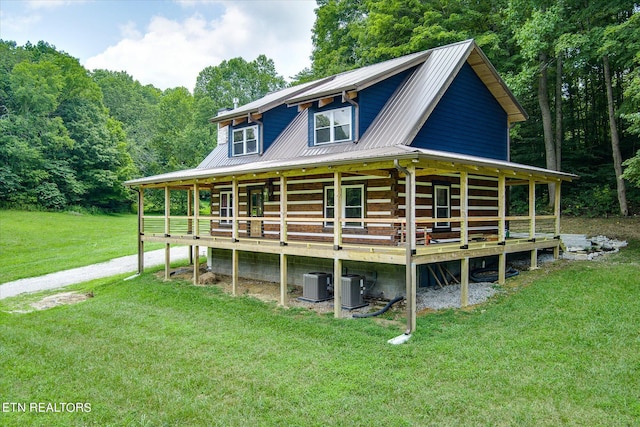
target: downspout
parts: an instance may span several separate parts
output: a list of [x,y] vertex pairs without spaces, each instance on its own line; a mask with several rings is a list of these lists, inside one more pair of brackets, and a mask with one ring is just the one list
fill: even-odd
[[259,125],[259,155],[262,156],[264,147],[263,142],[263,127],[264,127],[262,122],[252,117],[251,113],[248,113],[248,123],[255,123]]
[[353,143],[356,144],[359,142],[359,104],[348,97],[345,90],[343,90],[342,95],[342,103],[346,102],[354,106],[355,110],[354,131],[355,135],[354,136]]
[[414,220],[411,214],[411,209],[409,208],[410,200],[414,197],[410,193],[412,176],[410,171],[406,168],[399,164],[398,159],[394,159],[394,167],[400,172],[405,174],[406,186],[407,190],[405,194],[406,242],[406,259],[405,263],[406,275],[406,285],[407,317],[407,328],[404,334],[409,336],[413,331],[413,320],[415,316],[413,308],[415,297],[412,291],[412,258],[415,249],[411,247],[413,239],[409,236],[415,235],[414,224]]

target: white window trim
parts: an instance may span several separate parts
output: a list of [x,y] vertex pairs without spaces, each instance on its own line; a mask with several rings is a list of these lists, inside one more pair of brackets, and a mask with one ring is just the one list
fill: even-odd
[[[352,141],[353,139],[353,107],[347,106],[349,107],[342,107],[330,110],[315,112],[313,116],[313,139],[314,145],[324,145]],[[334,113],[340,110],[348,110],[349,114],[349,137],[345,139],[335,140]],[[319,115],[326,115],[330,114],[330,124],[329,128],[330,132],[330,136],[329,141],[325,142],[317,142],[317,136],[316,117]]]
[[[441,185],[437,184],[433,186],[433,219],[443,218],[443,217],[438,216],[438,207],[442,208],[446,207],[447,211],[447,214],[445,218],[450,218],[451,214],[451,189],[449,185]],[[446,206],[439,206],[438,193],[440,189],[446,190],[447,194]],[[451,222],[437,222],[437,220],[434,224],[434,228],[439,229],[447,229],[451,228]]]
[[[219,215],[221,217],[233,217],[233,191],[220,191]],[[233,220],[229,219],[220,219],[219,224],[222,225],[231,225]],[[228,205],[223,205],[223,195],[226,195],[226,198]],[[226,214],[223,216],[223,210],[226,210]]]
[[[231,130],[231,148],[232,156],[234,157],[253,154],[257,154],[259,151],[260,143],[259,139],[260,137],[259,130],[257,125],[253,126],[249,126]],[[246,137],[248,129],[253,129],[256,141],[256,147],[255,151],[249,152],[247,150],[247,137]],[[243,146],[243,153],[235,153],[235,145],[234,134],[241,131],[243,134],[243,138],[242,142]]]
[[[364,219],[366,202],[365,197],[365,189],[363,184],[356,184],[354,185],[342,185],[341,203],[342,211],[341,219],[347,219],[346,214],[347,205],[346,204],[346,189],[351,188],[359,188],[361,191],[361,205],[359,206],[361,209],[361,215],[360,219]],[[333,190],[335,186],[325,186],[324,191],[324,215],[326,216],[328,208],[334,209],[334,206],[328,206],[328,199],[327,195],[329,190]],[[343,222],[342,228],[357,228],[364,229],[364,222],[356,221],[350,221],[348,222]],[[334,221],[327,221],[323,226],[330,228],[334,227]],[[359,225],[354,225],[355,222]]]

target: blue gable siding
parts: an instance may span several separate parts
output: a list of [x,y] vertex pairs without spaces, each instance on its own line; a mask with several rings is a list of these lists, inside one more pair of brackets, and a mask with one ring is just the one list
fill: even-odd
[[506,113],[469,65],[465,63],[457,76],[411,144],[415,147],[438,150],[502,160],[508,160],[508,126]]
[[359,125],[360,129],[360,137],[364,134],[389,98],[397,88],[413,69],[410,69],[382,81],[359,92],[357,101],[360,107],[360,121]]
[[264,125],[263,135],[264,137],[263,148],[265,152],[269,147],[286,127],[290,124],[297,114],[297,108],[293,107],[288,107],[285,105],[281,105],[273,109],[266,111],[263,115],[261,121]]
[[[285,105],[284,104],[265,112],[259,121],[263,124],[260,125],[263,139],[262,153],[266,152],[270,146],[290,122],[293,120],[297,113],[296,108],[290,108]],[[246,121],[236,126],[229,126],[228,135],[229,146],[228,149],[228,156],[233,158],[232,150],[233,130],[240,129],[245,127],[259,125],[255,122],[250,123]]]

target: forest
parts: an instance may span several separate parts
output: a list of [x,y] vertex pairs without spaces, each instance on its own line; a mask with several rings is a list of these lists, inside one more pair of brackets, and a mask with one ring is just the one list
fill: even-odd
[[[163,90],[142,84],[123,71],[85,69],[76,58],[43,41],[22,46],[0,39],[0,208],[54,210],[125,211],[135,209],[134,195],[121,184],[127,179],[194,167],[215,147],[217,132],[208,121],[219,109],[231,107],[235,97],[241,106],[276,89],[473,37],[530,115],[528,120],[511,128],[511,156],[513,161],[578,174],[580,179],[563,187],[563,214],[592,216],[640,214],[640,5],[629,1],[556,0],[317,0],[316,19],[312,32],[313,49],[310,67],[301,71],[288,82],[276,72],[276,64],[264,54],[254,59],[233,58],[201,70],[194,88],[179,87]],[[511,209],[516,212],[523,204],[517,193],[511,196]]]

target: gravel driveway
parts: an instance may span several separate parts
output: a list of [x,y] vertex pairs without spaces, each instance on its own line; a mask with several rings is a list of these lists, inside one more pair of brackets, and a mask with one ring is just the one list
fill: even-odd
[[[114,275],[137,271],[137,254],[113,259],[105,262],[53,273],[37,277],[27,278],[0,284],[0,299],[11,297],[24,293],[53,289]],[[145,252],[144,268],[164,264],[164,249]],[[189,250],[184,246],[171,247],[171,260],[174,261],[188,258]],[[204,255],[206,248],[201,248],[201,254]]]

